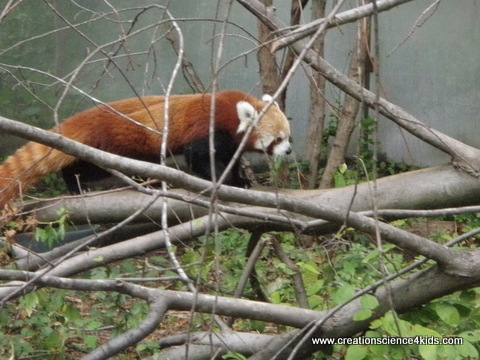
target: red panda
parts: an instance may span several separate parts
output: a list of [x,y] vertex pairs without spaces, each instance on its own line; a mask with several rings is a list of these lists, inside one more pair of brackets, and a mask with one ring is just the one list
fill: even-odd
[[[87,110],[73,116],[51,131],[58,132],[67,137],[95,148],[130,158],[158,163],[160,156],[161,137],[160,133],[163,129],[165,96],[148,96],[119,101]],[[93,165],[79,160],[56,149],[31,141],[18,150],[0,166],[0,208],[20,194],[25,192],[45,176],[63,169],[65,179],[69,190],[75,192],[77,185],[75,174],[79,173],[88,177]],[[194,173],[206,179],[212,179],[209,146],[209,127],[211,115],[211,94],[194,94],[192,95],[175,95],[169,97],[169,129],[167,146],[169,155],[183,154]],[[271,97],[267,96],[260,100],[240,91],[232,90],[215,93],[215,117],[214,118],[215,168],[218,179],[232,158],[248,126],[255,122]],[[281,156],[291,153],[289,123],[282,111],[274,103],[265,113],[247,141],[245,151],[264,151],[270,155]],[[224,183],[231,186],[244,187],[249,184],[239,176],[239,165],[235,164]]]

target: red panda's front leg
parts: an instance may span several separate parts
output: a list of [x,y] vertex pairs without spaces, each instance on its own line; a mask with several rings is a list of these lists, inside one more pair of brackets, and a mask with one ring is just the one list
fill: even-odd
[[[197,175],[208,180],[212,180],[212,169],[210,161],[210,157],[209,136],[192,142],[184,146],[183,152],[186,161],[190,169]],[[237,145],[233,136],[226,131],[216,129],[214,134],[215,162],[215,174],[217,180],[223,174],[237,149]],[[240,170],[239,161],[237,161],[232,168],[230,172],[226,177],[224,183],[226,185],[244,188],[249,188],[251,185],[248,180],[240,177]]]
[[81,160],[77,160],[76,162],[62,169],[62,176],[64,180],[66,187],[70,194],[79,194],[90,186],[88,183],[105,179],[112,176],[109,172],[91,163]]

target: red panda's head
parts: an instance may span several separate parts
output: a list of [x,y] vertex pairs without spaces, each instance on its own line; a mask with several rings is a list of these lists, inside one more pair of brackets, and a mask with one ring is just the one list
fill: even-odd
[[290,126],[286,117],[275,102],[269,108],[259,121],[258,119],[261,112],[269,102],[272,101],[272,97],[268,95],[264,95],[262,99],[255,104],[245,101],[241,101],[237,103],[237,109],[238,117],[240,121],[237,133],[240,134],[245,132],[249,126],[254,125],[255,128],[251,135],[251,150],[264,151],[273,156],[282,156],[290,154],[292,150],[289,140],[290,138]]

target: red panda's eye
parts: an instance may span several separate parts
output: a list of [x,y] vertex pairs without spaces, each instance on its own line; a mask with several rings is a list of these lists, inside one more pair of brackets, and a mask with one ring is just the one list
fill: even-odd
[[283,139],[281,137],[277,137],[276,140],[276,142],[282,142]]

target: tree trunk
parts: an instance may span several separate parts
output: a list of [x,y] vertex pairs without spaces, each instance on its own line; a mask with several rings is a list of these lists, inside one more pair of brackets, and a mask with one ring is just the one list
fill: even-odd
[[[257,54],[262,85],[263,94],[273,94],[278,88],[281,81],[280,79],[278,66],[275,55],[270,50],[270,42],[273,38],[272,34],[269,28],[258,20],[258,34],[259,40],[262,45]],[[272,6],[273,0],[262,0],[262,3],[267,7]],[[280,104],[281,108],[283,109],[283,104]]]
[[[324,76],[319,72],[311,68],[310,85],[310,112],[307,145],[304,154],[304,160],[310,164],[311,170],[308,179],[308,188],[314,188],[317,180],[321,149],[321,145],[324,126],[325,110],[326,101],[325,98],[325,86],[326,82]],[[312,21],[316,19],[323,18],[325,15],[326,0],[312,0]],[[324,38],[322,35],[314,44],[312,50],[316,52],[320,57],[324,57]]]
[[[346,94],[343,108],[340,115],[338,129],[334,140],[332,149],[323,175],[320,183],[319,188],[332,188],[334,176],[341,164],[345,162],[345,158],[352,133],[355,127],[355,122],[360,106],[360,101]],[[371,23],[370,18],[365,18],[359,21],[356,41],[352,53],[348,76],[357,83],[363,84],[366,76],[367,64],[369,60],[369,44]]]

